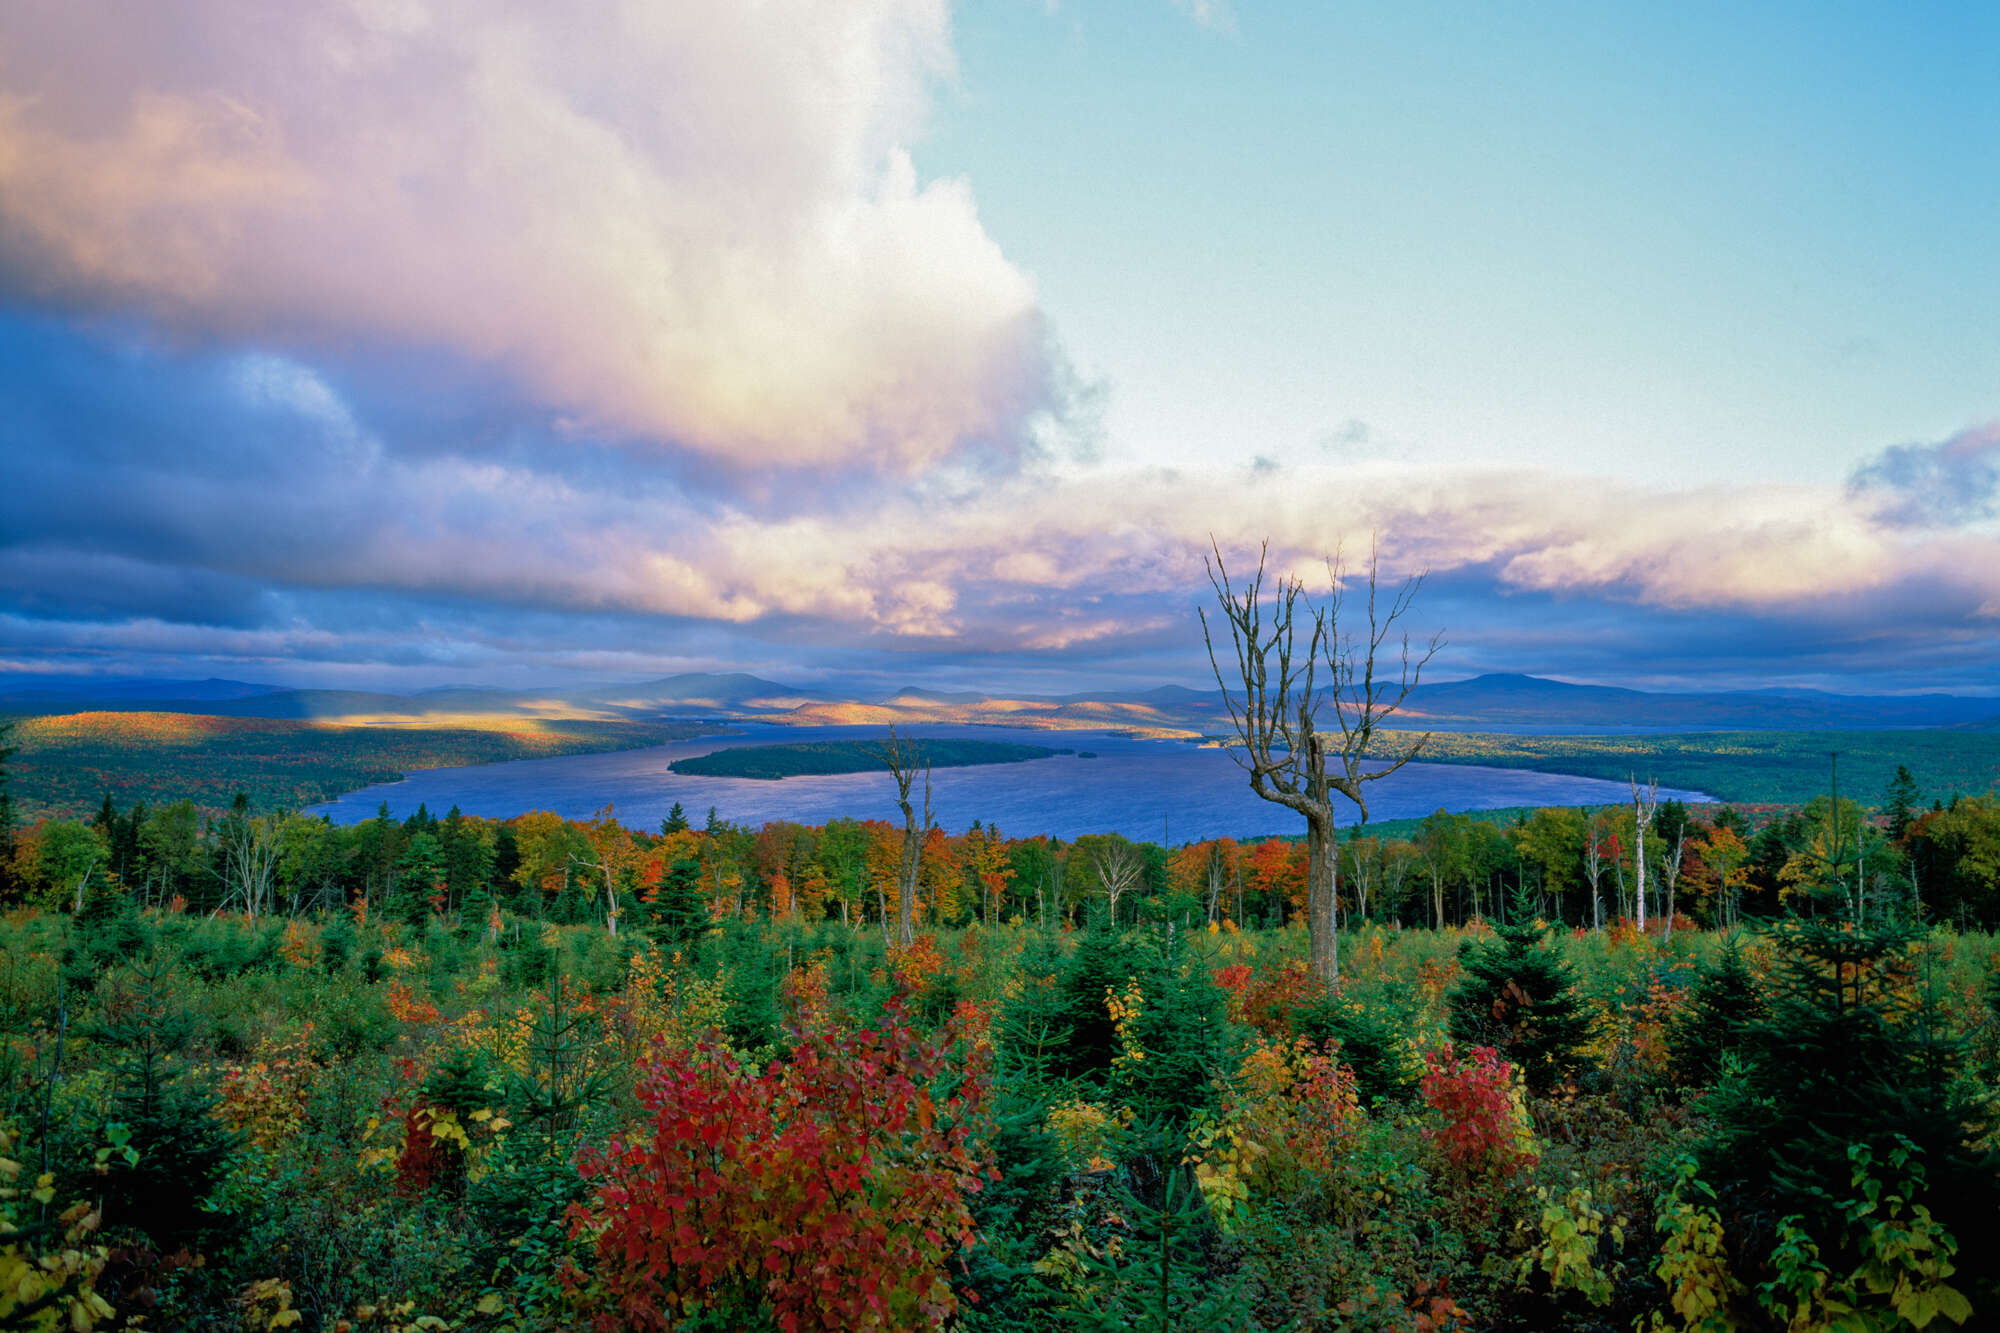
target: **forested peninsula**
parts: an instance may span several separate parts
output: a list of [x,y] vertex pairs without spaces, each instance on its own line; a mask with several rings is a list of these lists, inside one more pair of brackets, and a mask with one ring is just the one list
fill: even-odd
[[[794,776],[822,776],[886,770],[882,743],[867,740],[781,744],[732,748],[673,761],[669,770],[680,775],[777,780]],[[921,759],[934,769],[1021,762],[1075,752],[1036,745],[975,740],[928,740],[921,743]]]

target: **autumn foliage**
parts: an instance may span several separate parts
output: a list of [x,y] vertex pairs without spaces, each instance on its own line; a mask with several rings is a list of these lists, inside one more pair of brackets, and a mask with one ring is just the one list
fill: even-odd
[[593,1195],[573,1212],[573,1230],[593,1247],[596,1265],[583,1290],[601,1328],[677,1329],[700,1317],[759,1310],[786,1331],[892,1329],[937,1325],[958,1306],[945,1263],[973,1234],[967,1200],[988,1173],[967,1141],[985,1089],[977,1070],[955,1076],[952,1032],[919,1038],[893,1014],[878,1029],[805,1036],[789,1061],[756,1073],[713,1044],[663,1055],[646,1067],[638,1087],[645,1127],[580,1163]]
[[1426,1054],[1421,1090],[1424,1102],[1440,1118],[1424,1132],[1454,1170],[1467,1177],[1506,1177],[1531,1164],[1538,1155],[1524,1109],[1521,1083],[1513,1067],[1491,1047],[1473,1047],[1462,1058],[1448,1042],[1442,1050]]

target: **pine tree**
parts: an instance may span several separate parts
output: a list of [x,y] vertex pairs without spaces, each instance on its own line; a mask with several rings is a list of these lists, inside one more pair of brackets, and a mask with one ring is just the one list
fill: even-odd
[[1218,1074],[1231,1065],[1228,1054],[1228,1026],[1224,996],[1207,969],[1189,956],[1184,937],[1169,924],[1147,947],[1138,979],[1138,1011],[1125,1017],[1119,1046],[1136,1048],[1137,1057],[1114,1060],[1111,1081],[1114,1098],[1138,1117],[1174,1131],[1185,1127],[1191,1117],[1214,1106],[1218,1093]]
[[1063,998],[1062,1019],[1071,1034],[1068,1048],[1062,1059],[1062,1071],[1067,1077],[1100,1079],[1107,1073],[1117,1048],[1116,1035],[1106,1004],[1107,992],[1121,990],[1143,967],[1137,948],[1121,933],[1093,926],[1082,933],[1059,978],[1058,987]]
[[558,1276],[575,1250],[566,1218],[569,1207],[583,1197],[587,1187],[571,1163],[588,1111],[607,1094],[603,1076],[586,1073],[589,1046],[588,1019],[574,1007],[565,978],[556,970],[544,1001],[536,1006],[528,1035],[525,1072],[509,1078],[505,1096],[519,1130],[502,1137],[485,1173],[467,1191],[468,1211],[478,1226],[471,1257],[493,1287],[508,1292],[508,1302],[529,1327],[563,1327],[570,1310]]
[[1354,1072],[1358,1092],[1365,1104],[1408,1102],[1416,1093],[1422,1074],[1422,1065],[1411,1042],[1412,1017],[1386,996],[1377,997],[1368,1003],[1355,1005],[1336,994],[1299,1010],[1292,1021],[1295,1032],[1318,1045],[1330,1038],[1339,1042],[1338,1060]]
[[134,965],[128,976],[130,1000],[105,1006],[121,1016],[101,1026],[95,1036],[120,1051],[111,1120],[125,1125],[133,1158],[112,1157],[98,1183],[106,1225],[142,1231],[159,1251],[195,1250],[225,1233],[230,1219],[208,1206],[237,1142],[213,1115],[213,1098],[171,1066],[172,1056],[188,1044],[193,1018],[172,999],[169,962],[157,958]]
[[1891,841],[1899,845],[1903,842],[1911,824],[1922,807],[1922,793],[1907,766],[1899,764],[1885,794],[1884,812]]
[[1667,1046],[1676,1074],[1685,1082],[1701,1085],[1713,1084],[1722,1071],[1726,1054],[1740,1049],[1751,1026],[1762,1017],[1763,1006],[1737,940],[1731,937],[1716,960],[1701,965],[1690,987],[1687,1001],[1667,1030]]
[[684,948],[702,936],[712,924],[708,905],[701,891],[701,866],[695,859],[685,857],[663,868],[660,882],[645,931],[670,949]]
[[1739,1242],[1751,1251],[1740,1267],[1761,1262],[1781,1219],[1796,1217],[1836,1276],[1862,1263],[1849,1228],[1857,1150],[1875,1162],[1914,1160],[1924,1185],[1909,1202],[1921,1205],[1963,1245],[1987,1234],[2000,1207],[2000,1154],[1991,1147],[1995,1119],[1990,1099],[1961,1078],[1962,1049],[1944,1033],[1917,933],[1902,925],[1861,926],[1823,918],[1780,922],[1770,929],[1778,961],[1761,1016],[1745,1025],[1740,1063],[1726,1074],[1707,1108],[1714,1128],[1701,1150],[1702,1175],[1738,1215],[1761,1221]]
[[1156,1123],[1142,1127],[1140,1137],[1147,1147],[1126,1170],[1114,1195],[1115,1210],[1126,1230],[1118,1249],[1078,1254],[1087,1284],[1077,1304],[1064,1312],[1071,1327],[1096,1333],[1145,1329],[1149,1333],[1233,1333],[1257,1327],[1239,1283],[1218,1282],[1216,1273],[1220,1233],[1205,1198],[1180,1156],[1178,1131]]
[[1494,1047],[1522,1069],[1529,1086],[1538,1091],[1550,1090],[1576,1069],[1592,1022],[1575,991],[1573,975],[1566,961],[1544,941],[1546,926],[1534,918],[1532,902],[1518,891],[1507,923],[1495,927],[1493,941],[1460,946],[1461,978],[1447,998],[1451,1035],[1459,1042]]

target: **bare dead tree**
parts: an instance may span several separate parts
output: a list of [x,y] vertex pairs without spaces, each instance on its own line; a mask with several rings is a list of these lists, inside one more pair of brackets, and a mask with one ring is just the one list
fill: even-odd
[[1206,875],[1207,885],[1206,917],[1209,924],[1217,923],[1225,886],[1225,863],[1218,843],[1211,843]]
[[1636,924],[1642,934],[1646,929],[1646,856],[1645,845],[1646,833],[1656,812],[1658,804],[1658,780],[1650,780],[1643,792],[1634,775],[1630,775],[1630,783],[1635,823]]
[[[1425,580],[1423,573],[1409,577],[1393,592],[1385,609],[1379,602],[1379,551],[1372,543],[1366,574],[1366,632],[1350,632],[1341,621],[1346,575],[1338,549],[1326,562],[1330,590],[1322,648],[1330,674],[1329,709],[1341,736],[1338,770],[1329,776],[1328,785],[1355,805],[1362,825],[1368,817],[1364,784],[1385,778],[1415,758],[1432,737],[1428,731],[1381,754],[1375,735],[1389,717],[1399,711],[1419,684],[1422,671],[1446,643],[1441,631],[1420,646],[1413,646],[1406,629],[1401,626]],[[1377,670],[1388,665],[1386,649],[1394,640],[1397,649],[1393,676]],[[1378,766],[1364,770],[1364,759],[1375,758]]]
[[606,906],[606,917],[607,933],[614,938],[617,934],[619,918],[621,914],[614,879],[614,867],[608,858],[600,857],[585,859],[571,853],[568,858],[569,865],[573,870],[599,872],[602,876]]
[[1605,847],[1597,820],[1593,819],[1592,823],[1586,830],[1584,853],[1584,871],[1591,890],[1591,905],[1593,930],[1602,930],[1600,885],[1605,863]]
[[1683,863],[1686,838],[1687,820],[1681,819],[1675,825],[1675,835],[1671,849],[1662,857],[1662,876],[1665,882],[1664,925],[1663,937],[1671,940],[1676,912],[1676,890]]
[[[1422,584],[1421,575],[1406,581],[1384,609],[1377,603],[1378,565],[1372,552],[1368,570],[1367,633],[1350,633],[1341,628],[1342,568],[1338,553],[1325,561],[1330,587],[1324,604],[1315,606],[1298,578],[1280,575],[1268,592],[1265,584],[1268,542],[1261,545],[1256,573],[1239,589],[1228,572],[1217,542],[1204,562],[1229,633],[1233,669],[1225,674],[1205,607],[1201,612],[1204,640],[1238,743],[1231,751],[1259,797],[1293,810],[1306,819],[1308,853],[1307,916],[1312,974],[1331,984],[1339,980],[1336,903],[1337,855],[1332,793],[1337,792],[1354,803],[1364,823],[1367,815],[1364,784],[1388,775],[1416,756],[1429,735],[1401,748],[1382,767],[1363,769],[1378,727],[1405,701],[1443,640],[1434,636],[1428,647],[1413,653],[1406,633],[1395,677],[1378,676],[1378,661]],[[1329,739],[1337,762],[1329,773]]]
[[[916,889],[919,876],[923,840],[934,825],[931,801],[931,766],[921,747],[906,743],[898,737],[892,724],[882,753],[897,788],[897,802],[904,819],[904,839],[898,877],[899,939],[903,946],[913,944],[915,935]],[[923,779],[923,811],[921,828],[918,823],[910,791],[919,772]]]
[[275,815],[256,817],[241,814],[226,827],[222,840],[228,896],[216,909],[217,913],[240,899],[245,914],[254,920],[263,913],[270,898],[280,857],[279,822]]
[[1138,886],[1144,874],[1144,864],[1137,852],[1129,843],[1120,840],[1099,848],[1093,857],[1092,868],[1107,899],[1110,923],[1115,928],[1117,923],[1118,903],[1124,893]]
[[1380,846],[1372,841],[1364,843],[1351,836],[1347,845],[1351,869],[1350,880],[1353,885],[1357,914],[1365,921],[1368,915],[1368,905],[1372,880],[1377,869],[1377,854]]

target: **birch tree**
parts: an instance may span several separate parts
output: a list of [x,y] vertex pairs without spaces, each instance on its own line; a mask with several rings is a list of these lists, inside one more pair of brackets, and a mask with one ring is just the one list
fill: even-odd
[[1647,871],[1646,850],[1646,833],[1658,807],[1658,782],[1651,779],[1643,792],[1636,780],[1636,775],[1629,775],[1634,815],[1635,835],[1636,925],[1641,934],[1647,927],[1646,890]]
[[1138,852],[1128,841],[1114,836],[1105,839],[1092,851],[1091,868],[1107,903],[1110,924],[1115,928],[1118,921],[1118,906],[1122,896],[1140,885],[1144,877],[1145,865]]

